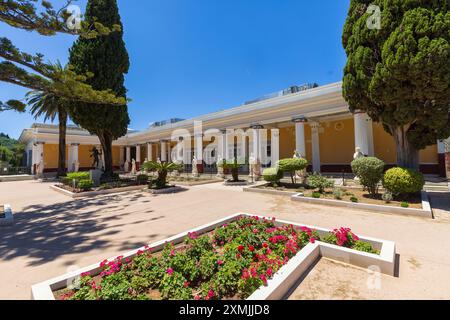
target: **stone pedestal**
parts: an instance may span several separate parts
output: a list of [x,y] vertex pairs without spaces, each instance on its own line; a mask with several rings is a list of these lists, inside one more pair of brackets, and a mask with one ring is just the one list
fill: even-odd
[[93,182],[94,186],[96,187],[100,186],[100,181],[103,174],[103,171],[96,169],[94,170],[90,170],[90,177]]

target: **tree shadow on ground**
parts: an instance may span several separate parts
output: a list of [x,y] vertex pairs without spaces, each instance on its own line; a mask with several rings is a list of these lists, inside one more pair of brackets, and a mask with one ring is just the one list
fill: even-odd
[[[121,231],[116,229],[122,226],[138,224],[165,217],[151,217],[147,220],[111,225],[111,221],[120,221],[136,212],[127,211],[112,215],[116,211],[125,209],[140,199],[139,195],[127,196],[117,195],[98,198],[88,198],[48,205],[33,205],[26,207],[20,212],[14,212],[15,223],[11,226],[0,228],[0,260],[6,261],[19,257],[29,257],[28,266],[34,266],[54,260],[63,255],[84,253],[96,249],[106,248],[112,244],[114,239],[108,240],[103,237],[112,237]],[[137,248],[143,245],[142,241],[134,242],[129,239],[117,250],[127,250],[131,248]],[[158,234],[151,234],[148,238],[155,238]]]

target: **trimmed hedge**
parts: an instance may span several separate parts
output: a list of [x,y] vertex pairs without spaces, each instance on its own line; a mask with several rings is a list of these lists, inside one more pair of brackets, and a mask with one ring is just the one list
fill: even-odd
[[262,174],[264,180],[274,185],[278,184],[279,182],[283,177],[283,171],[277,167],[275,168],[268,168],[264,170]]
[[321,194],[325,192],[325,189],[329,188],[333,188],[335,183],[333,180],[330,180],[323,176],[318,173],[309,176],[308,179],[308,185],[314,188],[314,189],[318,189]]
[[93,186],[93,181],[89,179],[81,179],[83,180],[79,180],[78,184],[78,188],[84,191],[86,191],[92,188]]
[[384,171],[385,163],[381,160],[375,157],[363,157],[355,159],[351,164],[352,171],[360,180],[361,185],[367,188],[367,189],[371,195],[376,195],[378,192],[378,183],[382,180]]
[[415,170],[398,167],[390,169],[386,172],[383,178],[383,184],[384,188],[396,196],[404,194],[410,194],[419,192],[422,190],[425,183],[423,175],[419,172]]
[[295,183],[294,178],[295,172],[298,171],[304,170],[308,165],[308,161],[306,159],[300,158],[286,158],[288,159],[283,159],[278,161],[277,163],[277,167],[283,172],[289,173],[293,184]]

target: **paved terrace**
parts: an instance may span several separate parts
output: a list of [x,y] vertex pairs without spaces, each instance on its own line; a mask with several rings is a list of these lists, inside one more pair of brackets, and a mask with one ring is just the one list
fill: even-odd
[[15,226],[0,228],[0,299],[29,299],[31,285],[62,274],[74,266],[86,266],[154,241],[165,238],[222,217],[241,211],[272,216],[327,228],[348,226],[359,234],[396,241],[399,255],[399,278],[381,275],[381,290],[367,289],[367,274],[365,270],[331,262],[322,259],[295,291],[290,298],[309,299],[331,298],[336,299],[352,298],[357,299],[450,299],[450,210],[450,194],[436,193],[431,194],[436,220],[375,213],[292,202],[286,197],[245,193],[239,187],[225,187],[220,184],[197,186],[178,194],[154,196],[139,192],[100,197],[75,201],[49,189],[49,184],[35,181],[0,182],[0,202],[11,203],[15,216]]

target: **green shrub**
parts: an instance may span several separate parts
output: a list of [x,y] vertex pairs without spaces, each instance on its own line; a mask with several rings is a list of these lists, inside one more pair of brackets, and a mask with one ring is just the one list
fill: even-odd
[[383,184],[384,188],[390,192],[395,196],[406,194],[416,193],[421,191],[425,183],[423,175],[415,170],[397,167],[391,169],[386,172],[383,178]]
[[392,193],[391,193],[389,191],[385,192],[382,196],[382,201],[383,199],[386,203],[390,203],[393,199],[393,197]]
[[317,199],[321,197],[321,193],[319,192],[313,192],[312,194],[312,198],[316,198]]
[[359,201],[360,200],[356,197],[354,196],[353,195],[350,199],[351,202],[358,203]]
[[409,203],[407,202],[402,202],[401,205],[402,208],[409,208]]
[[340,200],[342,199],[343,195],[343,191],[341,189],[337,188],[333,189],[333,195],[335,199]]
[[268,182],[272,185],[277,185],[283,177],[283,171],[282,171],[277,167],[275,168],[268,168],[263,171],[263,179]]
[[292,183],[295,184],[294,176],[296,171],[300,171],[305,169],[308,165],[308,161],[306,159],[300,158],[286,158],[288,159],[283,159],[278,161],[277,163],[277,167],[283,172],[289,173],[291,178]]
[[371,195],[376,195],[378,191],[378,183],[382,180],[384,171],[385,163],[381,160],[377,158],[373,157],[362,157],[354,160],[351,164],[353,173],[360,179],[360,183],[365,186]]
[[89,180],[90,178],[90,173],[88,172],[75,172],[71,173],[68,173],[67,175],[67,179],[72,180],[78,180],[76,181],[85,180]]
[[373,248],[371,244],[366,242],[360,241],[356,241],[354,245],[353,249],[364,252],[376,254],[379,254],[379,252]]
[[84,191],[91,189],[93,186],[93,181],[89,179],[83,179],[78,182],[78,188]]
[[325,189],[328,188],[333,188],[335,182],[324,177],[318,173],[309,176],[308,179],[308,185],[315,189],[319,189],[319,193],[324,193]]

